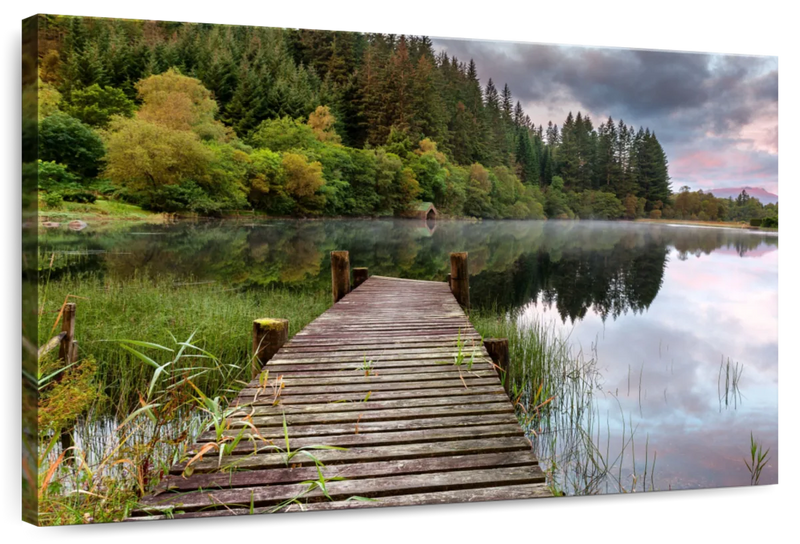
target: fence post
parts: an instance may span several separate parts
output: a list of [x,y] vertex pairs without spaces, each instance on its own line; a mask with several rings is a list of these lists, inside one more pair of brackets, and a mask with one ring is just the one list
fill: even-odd
[[259,374],[262,368],[288,340],[288,327],[289,321],[286,319],[265,318],[254,320],[252,337],[253,345],[253,356],[251,366],[251,379],[255,379]]
[[470,310],[469,283],[468,258],[468,253],[464,252],[450,254],[451,267],[450,284],[451,291],[461,306],[466,310]]
[[350,274],[349,251],[331,251],[332,292],[334,305],[350,291]]
[[76,312],[76,303],[68,303],[64,305],[62,316],[62,332],[66,333],[59,346],[59,358],[64,360],[65,364],[70,364],[77,359],[77,343],[74,339]]
[[489,354],[494,364],[498,366],[497,371],[506,392],[510,397],[510,388],[511,382],[509,374],[510,367],[509,344],[507,338],[488,338],[484,340],[484,346]]

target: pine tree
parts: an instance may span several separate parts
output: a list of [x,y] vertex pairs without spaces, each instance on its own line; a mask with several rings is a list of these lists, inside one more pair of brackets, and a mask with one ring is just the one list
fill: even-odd
[[382,92],[384,107],[387,112],[387,129],[394,127],[402,132],[409,133],[415,114],[413,107],[413,84],[414,72],[409,53],[407,41],[405,36],[401,36],[395,50],[390,57],[382,87]]
[[515,126],[519,128],[525,125],[526,117],[519,101],[517,101],[514,111],[513,121]]
[[267,117],[265,110],[264,90],[266,86],[263,82],[270,78],[265,74],[262,82],[254,70],[249,70],[247,64],[241,68],[243,75],[239,80],[237,87],[230,100],[225,107],[222,119],[225,123],[233,127],[236,133],[241,137],[249,136],[252,131],[256,129],[260,122]]
[[441,81],[437,72],[428,55],[421,55],[417,61],[413,76],[413,90],[412,107],[414,114],[412,126],[412,133],[418,134],[418,139],[430,138],[437,142],[445,143],[445,135],[447,130],[444,119],[445,115],[441,94]]
[[512,122],[513,102],[511,92],[509,88],[507,83],[503,87],[502,96],[501,106],[502,116],[504,121],[509,124]]
[[538,157],[535,149],[531,141],[528,128],[522,127],[518,131],[517,137],[516,160],[523,183],[530,185],[538,185],[540,182],[540,167]]
[[496,88],[491,78],[487,81],[487,84],[484,95],[484,115],[486,124],[484,136],[486,143],[487,155],[484,160],[485,164],[491,166],[497,165],[505,163],[505,156],[507,147],[505,130],[503,121],[500,97]]
[[576,123],[571,111],[569,113],[561,130],[560,144],[557,148],[558,172],[563,179],[566,187],[573,187],[577,184],[580,177],[580,153],[578,139],[576,136]]

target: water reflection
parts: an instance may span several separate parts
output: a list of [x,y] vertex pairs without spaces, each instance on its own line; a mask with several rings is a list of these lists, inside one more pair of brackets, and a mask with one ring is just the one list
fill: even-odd
[[[188,224],[140,226],[99,232],[91,227],[79,232],[45,232],[42,237],[41,260],[52,261],[51,281],[64,274],[95,273],[117,277],[169,274],[252,289],[277,285],[329,287],[329,251],[348,249],[352,265],[369,267],[371,274],[444,281],[449,268],[449,251],[469,251],[472,305],[518,311],[527,319],[551,321],[587,352],[596,350],[599,382],[590,411],[584,414],[581,429],[554,429],[562,433],[590,433],[595,446],[614,464],[615,479],[588,483],[598,492],[641,487],[645,461],[649,467],[647,488],[668,489],[749,484],[749,474],[743,460],[748,454],[750,431],[770,450],[772,459],[760,482],[777,483],[778,452],[777,417],[777,235],[724,229],[590,222],[435,222],[388,220]],[[723,409],[720,390],[721,362],[729,361],[741,371]],[[557,440],[555,447],[563,455],[579,438]]]
[[449,265],[448,252],[469,251],[473,304],[514,309],[533,301],[556,308],[562,320],[578,321],[590,310],[606,318],[646,310],[660,291],[671,248],[676,259],[685,260],[691,255],[732,252],[740,256],[757,255],[777,249],[778,237],[723,229],[677,228],[665,226],[583,222],[436,222],[432,227],[423,221],[383,221],[267,222],[254,224],[205,222],[139,226],[102,232],[47,231],[42,238],[44,259],[57,252],[51,278],[56,280],[59,274],[93,271],[122,278],[135,274],[176,274],[229,283],[244,287],[262,287],[274,284],[302,286],[312,284],[327,285],[330,250],[347,248],[355,265],[370,267],[370,272],[419,279],[444,280]]

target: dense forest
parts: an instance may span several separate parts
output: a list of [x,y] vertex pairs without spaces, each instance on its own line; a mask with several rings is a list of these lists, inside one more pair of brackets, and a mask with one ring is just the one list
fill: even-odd
[[[479,81],[476,64],[435,52],[428,37],[54,16],[40,17],[39,182],[45,205],[56,208],[62,200],[91,201],[99,196],[124,200],[152,210],[217,215],[246,208],[274,215],[403,215],[419,201],[431,201],[446,215],[491,218],[623,218],[650,217],[723,218],[732,207],[724,204],[701,208],[672,195],[667,158],[654,132],[609,118],[596,126],[588,116],[570,113],[562,124],[534,124],[506,84]],[[711,194],[693,199],[706,202]]]

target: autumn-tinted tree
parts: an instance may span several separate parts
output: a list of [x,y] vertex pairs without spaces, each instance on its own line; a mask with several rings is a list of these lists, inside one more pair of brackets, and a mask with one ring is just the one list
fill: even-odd
[[108,139],[105,175],[123,187],[127,187],[137,192],[148,191],[156,191],[164,185],[176,184],[189,179],[199,180],[206,177],[213,157],[211,151],[203,145],[198,135],[190,131],[177,130],[139,118],[132,119],[116,118],[110,124],[110,135]]

